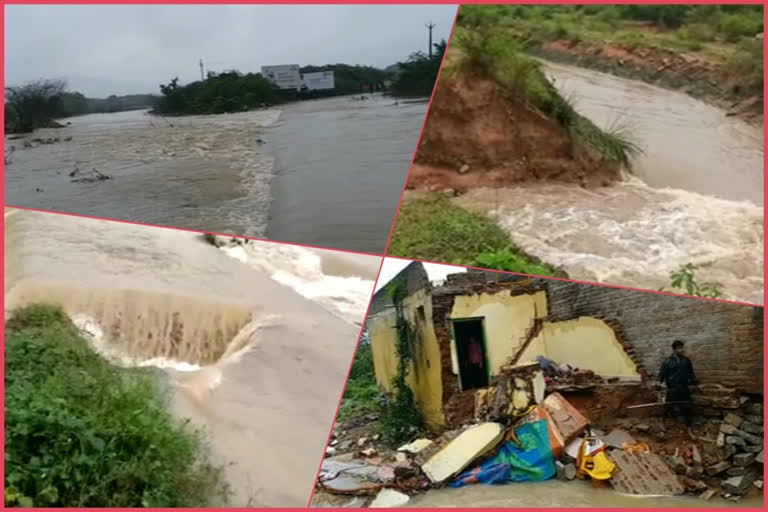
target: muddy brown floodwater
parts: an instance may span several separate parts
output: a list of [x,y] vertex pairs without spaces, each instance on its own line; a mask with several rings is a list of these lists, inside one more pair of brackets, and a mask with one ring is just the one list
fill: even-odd
[[737,502],[714,498],[708,502],[694,497],[638,497],[619,494],[609,489],[597,489],[592,487],[591,483],[584,481],[563,482],[556,479],[543,482],[500,485],[472,485],[455,489],[442,489],[430,490],[415,497],[408,503],[408,507],[502,508],[544,508],[548,507],[621,508],[690,508],[743,507],[758,508],[763,506],[761,498],[743,499]]
[[634,163],[636,175],[609,187],[587,190],[569,184],[539,183],[504,189],[475,189],[456,199],[458,205],[493,216],[523,250],[565,269],[572,278],[655,290],[669,282],[669,273],[690,262],[698,266],[697,280],[720,282],[724,299],[763,304],[763,149],[761,129],[726,116],[724,112],[677,92],[574,67],[546,63],[544,70],[555,79],[555,85],[576,102],[576,108],[603,127],[624,123],[645,152]]
[[[66,119],[71,125],[58,129],[43,129],[21,138],[6,137],[6,150],[13,149],[5,169],[6,203],[10,205],[238,235],[268,237],[277,240],[372,253],[382,253],[404,182],[426,108],[426,102],[403,102],[375,94],[362,101],[346,96],[289,104],[277,109],[207,116],[157,117],[142,111],[90,115]],[[95,169],[113,179],[86,183],[72,180]],[[52,144],[36,143],[34,139],[60,139]]]
[[225,475],[234,492],[231,505],[302,507],[308,500],[358,335],[380,261],[380,257],[354,256],[258,241],[235,249],[218,249],[189,232],[21,210],[5,210],[5,315],[17,307],[38,302],[59,304],[90,339],[92,347],[115,365],[153,367],[166,376],[174,395],[173,411],[208,432],[213,461],[226,466]]

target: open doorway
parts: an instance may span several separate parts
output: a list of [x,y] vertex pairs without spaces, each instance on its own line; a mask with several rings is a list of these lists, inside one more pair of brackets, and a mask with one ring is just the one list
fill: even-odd
[[459,319],[453,320],[453,329],[459,372],[459,379],[461,390],[464,391],[488,386],[489,381],[484,332],[482,318],[473,318],[469,319]]

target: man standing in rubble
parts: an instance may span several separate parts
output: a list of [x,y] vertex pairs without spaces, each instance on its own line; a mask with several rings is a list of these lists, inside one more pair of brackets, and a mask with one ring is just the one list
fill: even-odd
[[693,423],[690,386],[697,384],[696,377],[691,360],[685,355],[684,344],[681,340],[675,340],[672,345],[673,353],[663,361],[658,378],[659,385],[665,385],[667,390],[665,401],[665,416],[671,416],[676,405],[680,412],[690,435],[693,436],[691,429]]

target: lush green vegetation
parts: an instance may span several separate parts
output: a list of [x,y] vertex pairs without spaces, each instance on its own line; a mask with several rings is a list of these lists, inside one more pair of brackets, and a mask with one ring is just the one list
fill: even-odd
[[389,255],[464,265],[543,276],[559,276],[564,274],[548,264],[537,262],[519,250],[504,231],[491,220],[481,215],[474,214],[452,204],[449,199],[438,196],[422,199],[407,199],[402,202],[392,236],[388,251]]
[[463,53],[458,65],[463,71],[473,74],[479,74],[494,81],[502,88],[519,98],[523,98],[549,117],[555,120],[568,130],[577,146],[591,150],[605,158],[619,163],[627,169],[631,169],[631,160],[641,150],[620,127],[610,130],[599,129],[593,122],[577,113],[569,100],[561,95],[540,69],[540,63],[523,54],[519,45],[512,36],[501,32],[486,33],[458,28],[454,32],[455,45]]
[[31,507],[199,507],[222,502],[228,492],[217,469],[207,462],[201,435],[180,424],[168,413],[166,397],[154,375],[150,371],[117,369],[93,352],[62,311],[49,306],[33,306],[17,311],[6,324],[5,351],[5,506]]
[[670,273],[670,281],[668,285],[659,290],[664,291],[695,296],[710,298],[719,298],[721,294],[721,284],[712,282],[699,282],[696,276],[696,271],[697,267],[689,263]]
[[407,286],[403,275],[398,275],[386,285],[385,291],[394,306],[396,318],[395,328],[396,332],[396,344],[397,368],[392,383],[392,391],[379,419],[378,429],[384,439],[390,442],[399,444],[412,436],[414,432],[422,427],[423,419],[413,392],[407,383],[407,378],[412,368],[413,355],[411,351],[415,344],[415,332],[405,315],[403,302],[407,295]]
[[545,41],[560,40],[572,42],[621,43],[633,48],[662,49],[694,53],[708,61],[723,66],[725,71],[748,75],[747,92],[762,94],[763,69],[762,40],[755,37],[763,32],[763,7],[758,5],[490,5],[461,6],[458,21],[459,26],[486,29],[492,27],[508,30],[530,49]]
[[206,79],[181,86],[176,78],[160,87],[163,96],[157,105],[157,113],[180,115],[195,114],[213,114],[244,111],[287,102],[326,96],[356,94],[363,92],[385,90],[385,82],[392,81],[391,92],[396,96],[430,96],[446,45],[445,41],[436,44],[432,58],[419,52],[415,53],[405,62],[398,63],[395,70],[384,70],[373,67],[342,64],[333,64],[321,66],[305,66],[300,68],[300,73],[334,71],[335,88],[331,91],[292,91],[279,89],[258,73],[242,73],[235,71],[220,73],[209,72]]
[[434,50],[431,56],[416,51],[406,62],[399,63],[399,71],[396,79],[392,85],[392,95],[402,97],[420,97],[431,96],[445,52],[447,44],[445,40],[434,44]]
[[370,343],[364,337],[360,343],[356,352],[344,392],[337,419],[341,421],[378,411],[378,400],[380,392],[375,379],[373,360]]

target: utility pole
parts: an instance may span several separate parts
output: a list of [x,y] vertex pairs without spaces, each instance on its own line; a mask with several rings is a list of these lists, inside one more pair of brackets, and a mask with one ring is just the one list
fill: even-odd
[[430,23],[425,25],[429,32],[429,42],[428,51],[429,57],[431,60],[433,53],[432,32],[434,27],[437,26],[433,23],[431,21]]
[[201,81],[204,81],[204,67],[202,57],[199,62],[201,78]]

